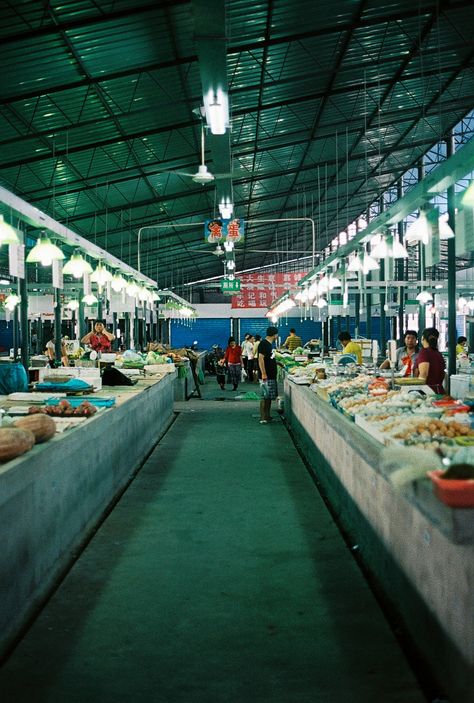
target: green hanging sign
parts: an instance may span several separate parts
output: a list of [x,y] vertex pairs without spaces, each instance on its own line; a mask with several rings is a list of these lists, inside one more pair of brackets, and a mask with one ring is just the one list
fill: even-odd
[[240,279],[236,279],[223,278],[221,281],[221,293],[229,295],[234,295],[240,292],[241,283]]

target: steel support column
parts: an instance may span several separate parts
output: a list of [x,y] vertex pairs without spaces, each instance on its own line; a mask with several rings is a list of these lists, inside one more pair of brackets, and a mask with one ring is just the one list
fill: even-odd
[[29,361],[29,353],[30,349],[29,334],[28,311],[28,298],[26,274],[26,266],[25,268],[25,278],[18,278],[18,284],[20,299],[20,321],[21,343],[21,361],[28,375]]
[[[447,269],[448,291],[448,377],[456,373],[456,350],[455,352],[457,334],[456,327],[456,265],[455,238],[450,238],[447,243],[448,247],[448,262]],[[447,190],[448,224],[455,231],[455,190],[454,186],[450,186]],[[452,132],[447,139],[447,159],[454,154],[455,148],[454,136]]]

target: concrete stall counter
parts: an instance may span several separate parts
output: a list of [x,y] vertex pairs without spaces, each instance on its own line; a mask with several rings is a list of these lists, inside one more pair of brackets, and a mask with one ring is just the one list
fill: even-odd
[[285,379],[285,416],[317,482],[361,561],[372,577],[389,610],[409,634],[415,654],[453,702],[466,703],[474,692],[474,509],[451,509],[439,502],[428,478],[418,481],[402,491],[397,491],[382,470],[380,461],[384,447],[308,388],[297,385]]
[[33,612],[49,592],[58,578],[73,558],[75,552],[90,534],[115,498],[121,492],[171,421],[173,412],[174,374],[167,374],[161,380],[144,379],[134,387],[105,389],[96,396],[116,396],[116,406],[99,412],[76,427],[56,436],[45,444],[36,446],[25,455],[0,466],[0,513],[3,529],[0,556],[0,654],[5,653]]

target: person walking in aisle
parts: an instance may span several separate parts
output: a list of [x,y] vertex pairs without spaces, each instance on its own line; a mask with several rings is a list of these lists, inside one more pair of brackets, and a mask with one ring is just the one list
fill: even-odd
[[253,348],[254,350],[255,337],[251,334],[247,341],[245,345],[247,353],[247,381],[251,383],[253,381],[254,367],[255,366],[254,353]]
[[233,384],[233,390],[237,390],[239,382],[241,381],[242,357],[242,351],[240,345],[237,345],[235,338],[231,336],[228,341],[228,345],[224,357],[226,363],[227,363],[229,382]]
[[272,345],[276,340],[278,336],[278,328],[271,326],[266,330],[266,338],[260,341],[258,348],[258,370],[261,389],[260,412],[260,424],[266,424],[272,420],[270,415],[271,407],[271,401],[276,399],[278,395],[277,374],[277,363]]
[[246,333],[244,337],[244,339],[241,344],[242,354],[242,364],[245,371],[247,373],[248,356],[247,355],[247,343],[250,337],[250,333]]
[[297,348],[302,346],[302,341],[301,337],[297,335],[295,329],[291,327],[290,333],[283,345],[286,348],[291,352],[292,352]]

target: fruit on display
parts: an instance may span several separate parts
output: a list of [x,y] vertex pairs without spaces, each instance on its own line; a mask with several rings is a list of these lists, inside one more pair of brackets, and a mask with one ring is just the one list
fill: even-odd
[[26,416],[16,420],[13,424],[14,427],[18,427],[22,429],[31,431],[34,435],[35,439],[35,443],[42,443],[47,441],[55,435],[56,430],[56,426],[53,420],[45,415],[39,413]]
[[25,453],[31,449],[35,443],[35,436],[31,431],[15,427],[5,427],[0,429],[0,462],[4,463]]

